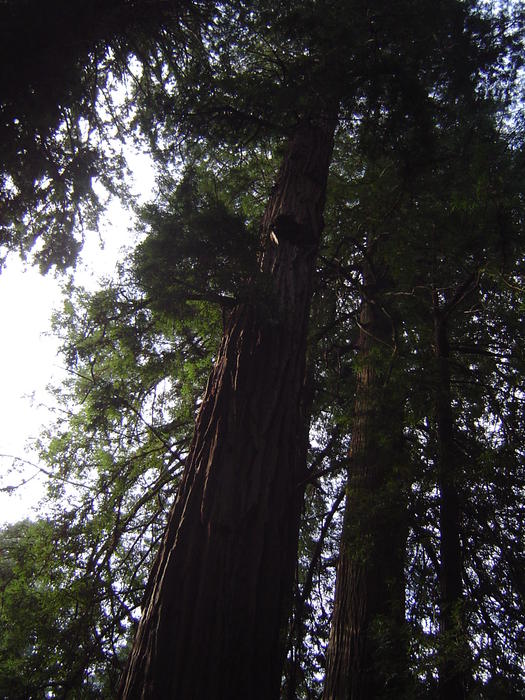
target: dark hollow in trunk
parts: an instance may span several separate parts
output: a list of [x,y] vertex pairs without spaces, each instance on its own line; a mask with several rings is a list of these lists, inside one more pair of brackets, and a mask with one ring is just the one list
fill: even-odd
[[[279,697],[285,631],[293,584],[302,496],[300,485],[305,469],[304,451],[296,448],[305,439],[300,407],[304,376],[305,350],[313,265],[322,227],[322,214],[336,119],[319,119],[301,124],[290,144],[263,218],[261,269],[269,280],[271,310],[255,302],[239,304],[229,315],[215,366],[203,398],[180,490],[169,518],[168,527],[149,581],[142,616],[120,691],[121,699],[233,700],[246,698],[268,700]],[[293,228],[293,239],[285,234]]]
[[407,533],[404,478],[401,400],[388,381],[390,354],[391,323],[381,308],[369,273],[365,273],[364,296],[360,318],[359,353],[355,405],[349,459],[347,498],[337,574],[334,609],[329,642],[323,700],[372,700],[389,697],[402,698],[406,677],[407,664],[404,633],[404,557]]

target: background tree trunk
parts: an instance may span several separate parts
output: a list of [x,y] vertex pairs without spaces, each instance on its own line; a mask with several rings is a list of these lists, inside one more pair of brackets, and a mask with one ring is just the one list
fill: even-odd
[[403,631],[404,615],[404,557],[406,542],[406,519],[401,411],[401,399],[389,382],[392,331],[391,322],[380,305],[372,275],[369,269],[364,275],[364,295],[360,317],[359,353],[354,417],[350,447],[347,498],[338,566],[334,607],[330,636],[323,700],[373,700],[377,698],[402,697],[407,665]]
[[434,294],[434,349],[436,361],[436,416],[438,485],[440,494],[440,570],[439,574],[440,592],[440,647],[438,668],[439,674],[439,696],[441,700],[463,700],[466,696],[466,690],[469,673],[470,654],[465,634],[462,574],[463,562],[460,533],[461,517],[458,489],[459,463],[458,451],[454,441],[454,428],[452,407],[449,342],[446,313],[440,312],[437,294]]
[[208,700],[246,698],[270,700],[279,696],[286,626],[293,583],[302,497],[301,483],[306,467],[304,455],[296,445],[305,439],[300,407],[304,376],[305,352],[313,263],[323,224],[322,214],[336,119],[332,117],[302,123],[291,142],[263,218],[261,270],[269,279],[268,308],[258,302],[237,305],[227,321],[215,368],[211,374],[199,414],[180,490],[171,512],[168,527],[148,584],[143,613],[119,695],[127,700],[168,698]]

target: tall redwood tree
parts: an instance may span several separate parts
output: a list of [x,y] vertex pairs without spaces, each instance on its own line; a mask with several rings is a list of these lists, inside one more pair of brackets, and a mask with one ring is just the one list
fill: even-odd
[[149,581],[143,613],[121,688],[121,699],[257,698],[268,700],[279,696],[286,626],[294,574],[304,475],[306,464],[296,445],[304,433],[301,405],[312,272],[323,223],[322,214],[336,118],[333,113],[301,121],[287,151],[263,217],[261,228],[261,272],[268,280],[267,304],[243,303],[234,308],[226,324],[215,367],[211,374],[199,414],[181,487],[170,516],[168,527]]

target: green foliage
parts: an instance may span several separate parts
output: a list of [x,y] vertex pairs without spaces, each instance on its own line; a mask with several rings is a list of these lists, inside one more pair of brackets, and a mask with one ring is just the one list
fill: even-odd
[[143,208],[141,217],[144,227],[151,232],[135,252],[135,268],[138,279],[145,291],[150,305],[174,317],[197,316],[199,312],[195,302],[207,302],[223,308],[230,308],[248,295],[248,283],[257,273],[256,238],[239,215],[231,213],[217,196],[201,187],[201,192],[195,174],[190,171],[184,177],[173,193],[161,207],[151,204]]
[[[96,619],[96,609],[103,604],[103,594],[96,579],[90,577],[87,571],[81,572],[83,552],[67,546],[57,524],[48,520],[39,520],[35,522],[22,521],[1,531],[0,558],[1,575],[0,692],[2,697],[17,699],[53,697],[63,697],[73,691],[76,697],[98,697],[104,681],[102,677],[97,677],[103,658],[97,648],[93,626],[101,621]],[[68,576],[72,558],[77,559],[78,574],[73,580]]]
[[[200,13],[204,16],[204,6],[194,11],[189,3],[176,6],[144,0],[130,4],[124,0],[104,1],[76,0],[65,5],[59,0],[51,0],[44,5],[36,0],[7,0],[0,5],[0,94],[0,140],[2,147],[0,162],[1,197],[0,240],[2,260],[9,251],[16,250],[24,255],[33,250],[35,260],[45,272],[53,265],[62,270],[74,263],[82,242],[81,230],[94,227],[103,205],[99,197],[102,185],[107,192],[124,196],[123,178],[125,162],[117,139],[130,136],[122,96],[124,76],[133,76],[131,65],[155,50],[161,40],[170,39],[181,51],[186,41],[182,37]],[[194,35],[189,30],[186,39]]]
[[[122,162],[112,158],[106,137],[115,129],[148,138],[159,169],[157,198],[139,211],[144,238],[118,279],[93,295],[68,285],[64,308],[55,320],[70,378],[55,392],[61,410],[39,442],[41,458],[50,474],[45,519],[19,523],[0,532],[1,627],[0,632],[0,696],[12,698],[113,697],[139,611],[144,586],[184,464],[202,392],[229,308],[246,301],[272,305],[258,270],[258,225],[278,169],[283,135],[291,132],[300,117],[316,115],[337,98],[340,113],[312,304],[303,412],[310,429],[306,498],[297,567],[297,582],[283,692],[289,699],[320,697],[328,638],[358,372],[371,363],[384,380],[375,404],[393,392],[403,408],[403,456],[381,499],[389,503],[407,497],[406,598],[414,695],[435,698],[438,654],[448,647],[439,638],[439,531],[438,444],[433,404],[436,393],[433,303],[447,312],[455,444],[461,455],[455,474],[462,514],[465,637],[470,651],[471,698],[519,697],[523,692],[523,538],[523,347],[523,132],[501,128],[515,104],[520,19],[518,10],[483,16],[473,3],[447,1],[438,4],[341,2],[265,3],[187,4],[176,18],[163,3],[75,3],[59,22],[62,3],[49,6],[49,42],[37,26],[40,16],[32,2],[2,4],[0,12],[7,16],[3,54],[18,56],[27,37],[40,38],[25,57],[21,76],[34,76],[21,93],[22,78],[2,76],[9,89],[0,103],[4,136],[2,245],[29,250],[40,233],[39,256],[43,267],[70,263],[77,249],[75,224],[85,207],[98,211],[91,184],[97,179],[113,190]],[[358,357],[359,308],[371,298],[390,326],[366,358]],[[118,76],[129,81],[120,112],[110,94]],[[377,493],[365,493],[362,505],[383,508]],[[72,31],[70,42],[50,42],[65,26]],[[386,441],[390,427],[387,415],[377,443]],[[365,281],[365,268],[379,284],[373,291]],[[31,22],[22,28],[19,17],[31,7]],[[90,22],[71,21],[79,7]],[[56,57],[47,47],[61,45]]]
[[[72,378],[55,392],[61,410],[55,423],[40,440],[40,454],[51,476],[45,506],[50,521],[39,521],[36,539],[32,525],[15,526],[25,535],[15,542],[25,569],[10,574],[11,553],[6,561],[10,604],[5,608],[6,630],[19,630],[20,642],[6,636],[4,651],[8,697],[42,697],[47,687],[48,697],[114,697],[129,640],[137,622],[144,587],[186,456],[200,397],[220,331],[220,319],[204,310],[198,334],[187,320],[174,320],[151,311],[135,286],[131,285],[109,286],[95,295],[69,287],[65,310],[55,318],[56,330],[63,338],[63,353]],[[27,615],[27,626],[17,626],[17,605],[33,606]],[[21,653],[32,637],[38,639],[32,652]],[[23,553],[31,546],[31,556]]]

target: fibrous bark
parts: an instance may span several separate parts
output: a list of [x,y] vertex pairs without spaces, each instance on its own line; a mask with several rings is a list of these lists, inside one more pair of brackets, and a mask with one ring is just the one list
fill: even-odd
[[404,558],[406,539],[406,518],[401,409],[401,400],[389,382],[389,361],[391,354],[391,322],[380,306],[375,282],[369,271],[365,273],[364,296],[360,318],[359,350],[356,394],[349,460],[347,498],[337,574],[335,597],[327,660],[323,700],[373,700],[390,697],[402,698],[407,666],[403,631],[404,615]]
[[[306,337],[313,265],[323,223],[322,214],[336,118],[321,118],[301,123],[289,147],[263,218],[261,270],[268,280],[270,308],[256,302],[237,305],[228,318],[218,356],[203,399],[180,490],[169,518],[169,525],[149,580],[143,613],[119,695],[127,700],[187,699],[278,699],[287,619],[294,575],[305,464],[304,450],[297,450],[298,441],[304,441],[304,428],[300,408],[304,374]],[[285,235],[293,228],[293,239]]]

